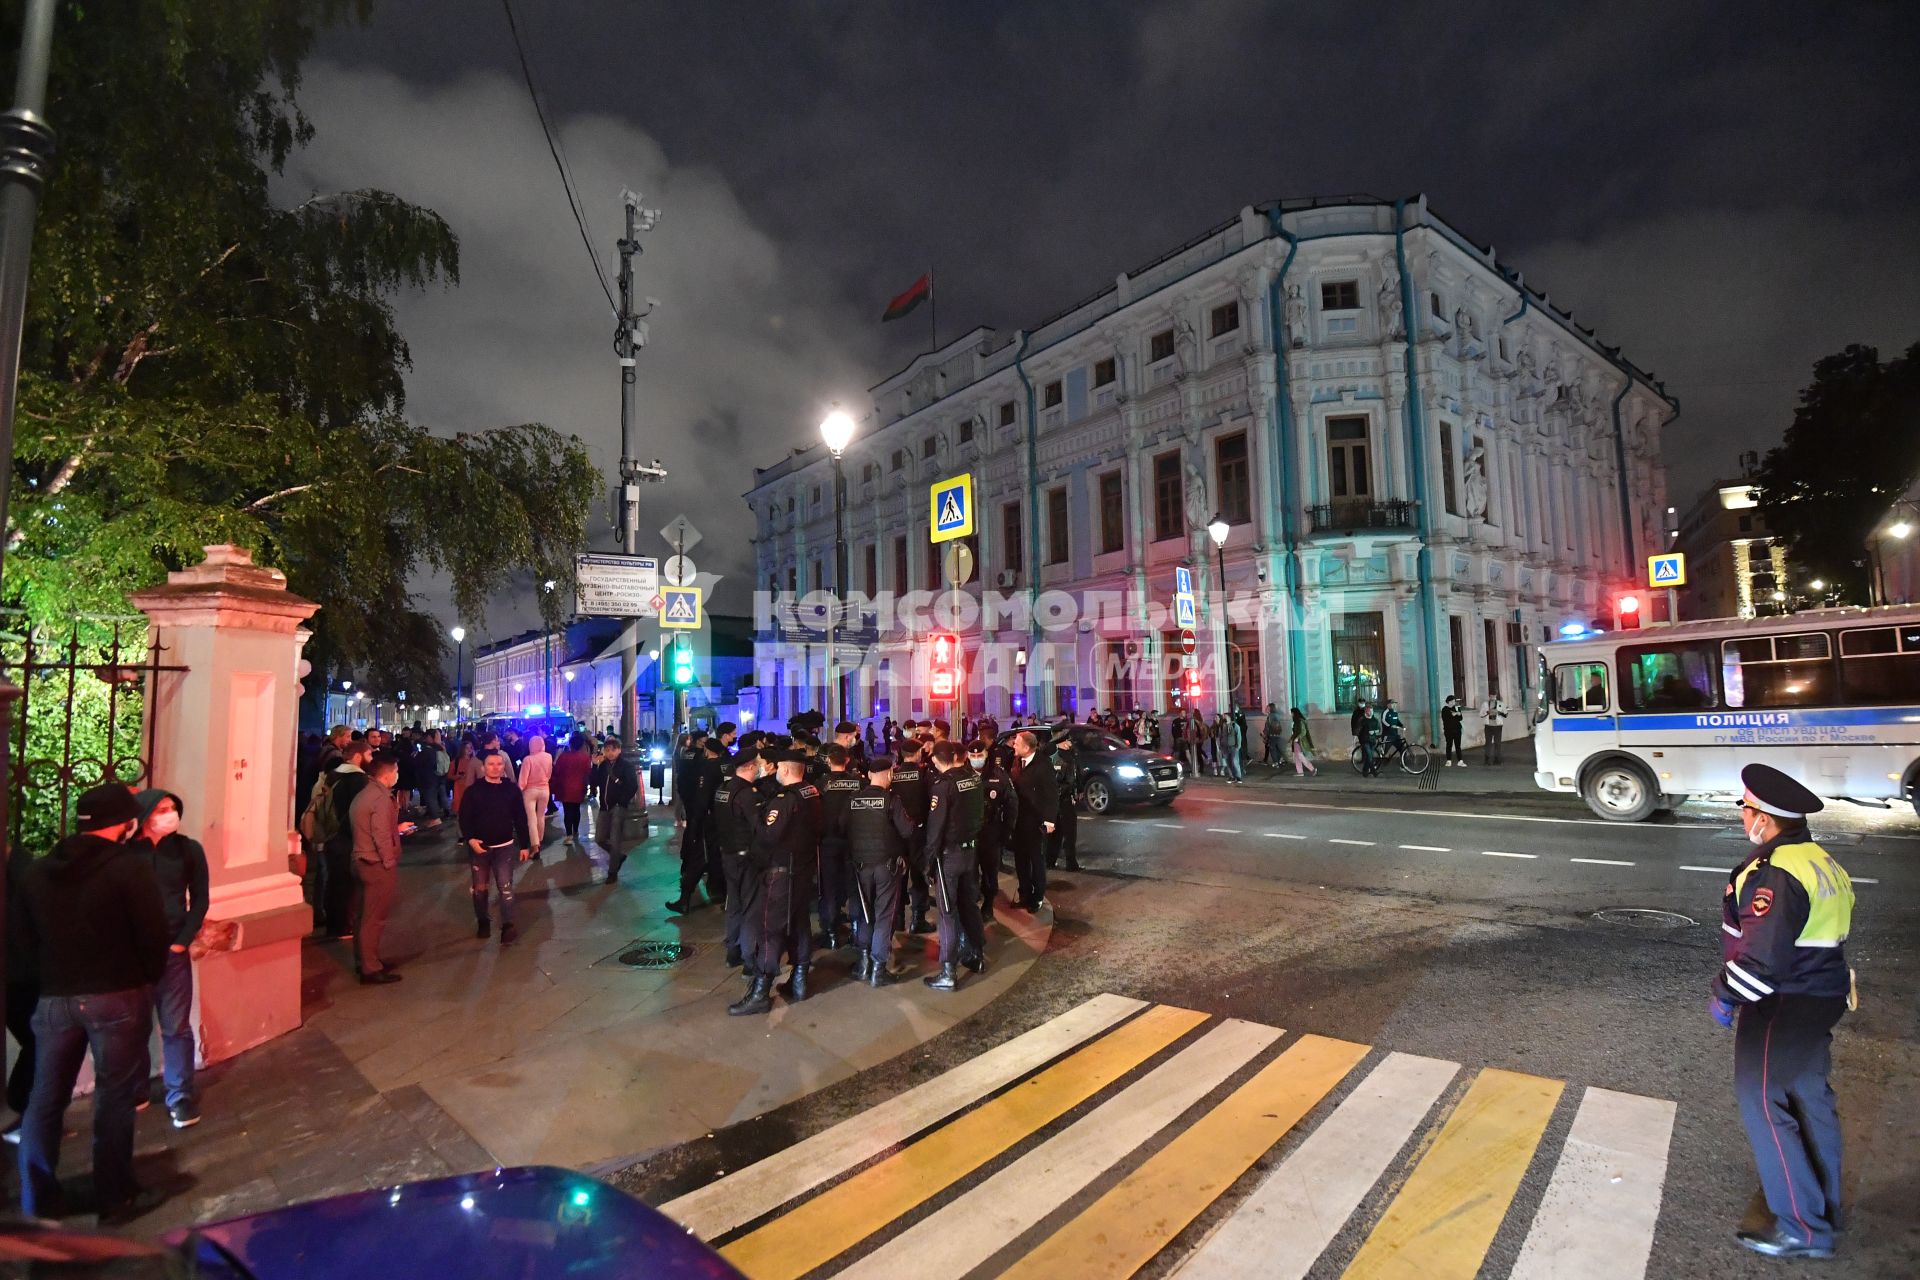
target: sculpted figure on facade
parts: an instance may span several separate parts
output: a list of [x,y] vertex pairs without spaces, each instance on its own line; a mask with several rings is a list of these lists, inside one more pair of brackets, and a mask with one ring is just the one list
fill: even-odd
[[1184,505],[1189,532],[1203,531],[1212,519],[1205,476],[1200,467],[1190,458],[1185,462],[1185,492]]
[[1466,515],[1471,518],[1483,519],[1488,508],[1489,490],[1486,469],[1486,455],[1484,446],[1476,442],[1469,451],[1463,469],[1463,483]]
[[1307,338],[1307,307],[1301,285],[1295,283],[1288,286],[1285,308],[1285,319],[1288,344],[1295,349],[1305,346]]
[[1519,350],[1517,360],[1517,373],[1518,393],[1522,398],[1533,399],[1540,397],[1544,390],[1538,370],[1537,363],[1530,345],[1523,343]]
[[1390,273],[1383,276],[1378,295],[1378,301],[1382,331],[1387,337],[1396,339],[1404,337],[1404,319],[1400,283],[1398,277]]

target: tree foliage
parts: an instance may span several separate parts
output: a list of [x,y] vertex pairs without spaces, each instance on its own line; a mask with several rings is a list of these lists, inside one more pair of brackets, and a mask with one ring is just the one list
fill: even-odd
[[1919,342],[1895,359],[1883,363],[1876,348],[1854,344],[1815,363],[1813,382],[1802,390],[1796,414],[1780,445],[1767,453],[1758,476],[1760,512],[1771,530],[1785,541],[1789,559],[1801,581],[1823,578],[1840,589],[1840,599],[1861,603],[1869,599],[1867,540],[1897,498],[1920,474],[1920,346]]
[[[397,291],[457,285],[457,237],[440,215],[378,190],[317,193],[289,208],[275,202],[270,183],[314,129],[297,104],[301,63],[322,26],[366,15],[365,0],[86,0],[60,6],[48,114],[61,143],[35,240],[4,594],[42,621],[125,609],[125,595],[197,560],[205,543],[236,542],[287,573],[291,589],[322,604],[311,654],[320,671],[351,669],[376,694],[407,688],[418,698],[444,696],[442,628],[420,614],[409,585],[422,571],[445,573],[463,617],[481,620],[488,596],[522,574],[568,579],[598,478],[582,444],[535,423],[438,435],[404,417],[404,378],[411,360],[390,304]],[[18,6],[9,6],[0,33],[9,48],[17,35]]]

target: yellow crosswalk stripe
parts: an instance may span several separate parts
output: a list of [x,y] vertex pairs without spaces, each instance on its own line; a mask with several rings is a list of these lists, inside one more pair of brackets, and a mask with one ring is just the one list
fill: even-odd
[[1146,1264],[1264,1154],[1367,1055],[1366,1046],[1308,1034],[1302,1038],[1068,1224],[1005,1272],[1003,1277],[1058,1278],[1127,1277]]
[[1074,1108],[1207,1020],[1207,1014],[1158,1005],[1037,1075],[720,1249],[722,1255],[753,1280],[793,1280],[824,1264]]
[[1481,1071],[1343,1275],[1349,1280],[1471,1280],[1478,1273],[1563,1090],[1564,1082],[1496,1069]]

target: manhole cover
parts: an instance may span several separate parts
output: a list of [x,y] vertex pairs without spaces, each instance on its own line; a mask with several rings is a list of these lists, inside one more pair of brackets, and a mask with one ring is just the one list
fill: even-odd
[[1626,908],[1613,908],[1596,911],[1591,918],[1602,923],[1644,929],[1675,929],[1696,925],[1696,921],[1682,914],[1654,909]]
[[619,963],[628,967],[657,970],[670,968],[693,955],[693,947],[682,943],[657,941],[642,941],[621,952],[618,957]]

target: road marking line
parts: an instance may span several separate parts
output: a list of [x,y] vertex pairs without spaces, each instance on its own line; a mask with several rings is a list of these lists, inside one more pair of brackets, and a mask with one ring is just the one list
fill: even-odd
[[1242,834],[1241,829],[1206,828],[1205,831],[1209,833],[1224,834]]
[[721,1249],[722,1256],[753,1280],[795,1280],[843,1253],[1095,1095],[1207,1020],[1207,1014],[1158,1004],[1088,1046],[882,1160],[863,1169]]
[[1658,1217],[1676,1108],[1673,1102],[1588,1087],[1511,1276],[1511,1280],[1604,1280],[1611,1277],[1644,1277]]
[[[1317,803],[1216,798],[1209,797],[1211,803],[1320,810],[1339,812],[1364,812],[1419,816],[1461,818],[1572,825],[1589,825],[1619,830],[1620,823],[1602,819],[1575,819],[1538,816],[1396,808],[1380,806],[1339,805]],[[1721,831],[1724,825],[1716,822],[1691,822],[1687,823],[1666,823],[1642,827],[1649,832]]]
[[1376,842],[1371,841],[1337,838],[1329,838],[1328,843],[1337,844],[1372,847]]
[[1458,1070],[1458,1064],[1393,1052],[1274,1170],[1176,1272],[1180,1280],[1296,1280],[1307,1275],[1431,1109]]
[[1538,858],[1537,854],[1482,850],[1482,856],[1490,856],[1506,858],[1534,860]]
[[662,1206],[662,1211],[703,1240],[711,1240],[741,1226],[878,1155],[1104,1031],[1147,1005],[1144,1001],[1104,993],[944,1073],[855,1116]]
[[1450,847],[1431,846],[1411,844],[1402,844],[1397,847],[1404,850],[1439,852],[1452,852]]
[[1565,1085],[1560,1081],[1491,1068],[1480,1072],[1344,1273],[1344,1280],[1418,1276],[1425,1280],[1470,1280],[1478,1273]]
[[1153,825],[1157,827],[1171,829],[1183,829],[1183,824],[1168,822],[1155,822]]
[[1206,1096],[1282,1035],[1279,1029],[1231,1019],[1057,1135],[838,1274],[844,1280],[866,1277],[879,1280],[912,1275],[918,1280],[958,1280],[987,1260],[1004,1244],[1034,1226]]
[[1570,857],[1569,862],[1595,865],[1618,866],[1624,866],[1628,867],[1635,866],[1636,862],[1608,859]]
[[1265,832],[1261,833],[1268,838],[1283,838],[1288,839],[1303,840],[1307,838],[1305,835],[1296,833],[1286,832]]
[[1729,874],[1726,868],[1683,864],[1676,868],[1683,871],[1702,872],[1720,875]]
[[1077,1280],[1129,1277],[1139,1270],[1254,1164],[1366,1056],[1368,1046],[1312,1035],[1304,1036],[1068,1224],[1002,1274],[1036,1280],[1072,1275]]

